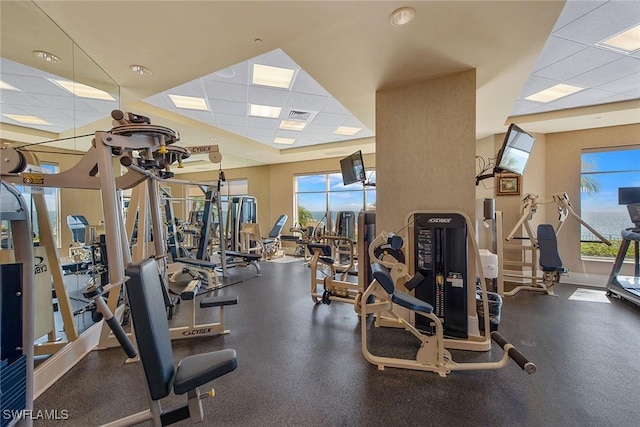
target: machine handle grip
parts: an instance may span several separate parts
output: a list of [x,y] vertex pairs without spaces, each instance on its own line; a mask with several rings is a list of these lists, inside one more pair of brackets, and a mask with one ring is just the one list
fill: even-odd
[[536,365],[532,362],[517,349],[511,344],[500,334],[496,331],[491,332],[491,338],[504,350],[506,346],[510,347],[506,350],[509,357],[517,363],[523,370],[529,374],[535,373],[537,369]]
[[[137,351],[127,336],[117,319],[113,314],[100,294],[94,294],[91,298],[95,301],[97,310],[102,314],[104,319],[128,357],[133,358],[137,356]],[[86,292],[84,296],[88,295]],[[98,292],[97,290],[93,292]]]
[[133,358],[137,356],[137,353],[135,348],[127,336],[126,333],[121,326],[115,316],[107,320],[106,321],[111,330],[118,341],[129,358]]

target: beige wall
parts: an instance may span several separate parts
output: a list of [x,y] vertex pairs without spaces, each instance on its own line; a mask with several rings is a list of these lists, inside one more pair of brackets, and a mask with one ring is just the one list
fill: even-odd
[[376,125],[377,223],[378,230],[398,230],[403,227],[408,213],[417,210],[431,210],[462,211],[473,219],[475,212],[475,157],[476,71],[472,70],[425,81],[407,86],[376,92]]
[[[545,182],[546,195],[550,198],[553,194],[566,192],[575,212],[580,216],[580,187],[581,153],[583,149],[633,145],[640,145],[640,124],[550,134],[546,135],[545,168],[547,172]],[[564,264],[572,272],[609,275],[612,262],[597,262],[581,261],[580,256],[580,227],[578,221],[568,218],[558,237],[558,247]],[[548,209],[546,215],[546,221],[553,224],[558,222],[554,209]]]

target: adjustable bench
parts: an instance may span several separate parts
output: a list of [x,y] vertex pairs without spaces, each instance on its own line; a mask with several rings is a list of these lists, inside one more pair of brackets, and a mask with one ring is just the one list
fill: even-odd
[[253,265],[256,270],[256,276],[261,276],[261,269],[258,262],[262,259],[262,254],[244,253],[236,251],[225,251],[225,256],[229,259],[231,259],[231,264],[239,262],[236,260],[242,260],[243,265]]
[[206,289],[211,290],[220,287],[220,283],[218,275],[216,269],[219,265],[219,264],[208,261],[201,260],[193,258],[184,258],[176,258],[175,261],[187,265],[186,270],[192,270],[203,275],[206,279],[207,284]]
[[[106,426],[129,426],[151,419],[156,426],[172,424],[190,418],[194,423],[203,421],[203,412],[201,399],[213,395],[213,391],[200,394],[199,387],[236,369],[237,361],[235,349],[228,349],[188,356],[180,361],[176,367],[174,362],[164,301],[160,289],[161,285],[156,264],[153,259],[146,259],[126,268],[126,275],[130,277],[126,285],[132,319],[135,326],[138,351],[147,382],[150,408],[146,410],[112,422]],[[159,400],[168,396],[172,389],[178,395],[187,394],[188,402],[181,406],[168,410],[162,410]]]
[[543,286],[548,295],[555,295],[552,288],[554,284],[558,283],[560,279],[560,275],[566,273],[568,270],[562,266],[562,261],[558,252],[556,235],[553,226],[549,224],[540,224],[537,228],[537,236],[539,251],[539,262],[543,275]]

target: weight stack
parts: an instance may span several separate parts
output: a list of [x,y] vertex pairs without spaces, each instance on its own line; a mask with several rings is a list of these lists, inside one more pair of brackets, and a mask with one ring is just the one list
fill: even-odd
[[[457,338],[468,338],[467,255],[467,227],[465,218],[461,215],[453,213],[415,213],[414,218],[414,271],[423,275],[425,279],[415,288],[415,296],[433,306],[434,312],[443,322],[444,335]],[[418,329],[434,332],[428,320],[422,316],[416,316],[415,322]]]

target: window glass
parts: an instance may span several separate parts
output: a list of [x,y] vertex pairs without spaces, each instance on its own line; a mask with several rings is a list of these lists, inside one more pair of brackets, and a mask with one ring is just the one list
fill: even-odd
[[581,160],[581,179],[580,183],[581,197],[581,218],[606,238],[615,243],[610,247],[597,243],[590,243],[598,239],[583,226],[581,227],[582,255],[586,256],[615,257],[620,240],[622,230],[633,226],[628,213],[626,206],[618,204],[618,188],[640,186],[640,147],[635,146],[630,148],[621,148],[583,152]]

